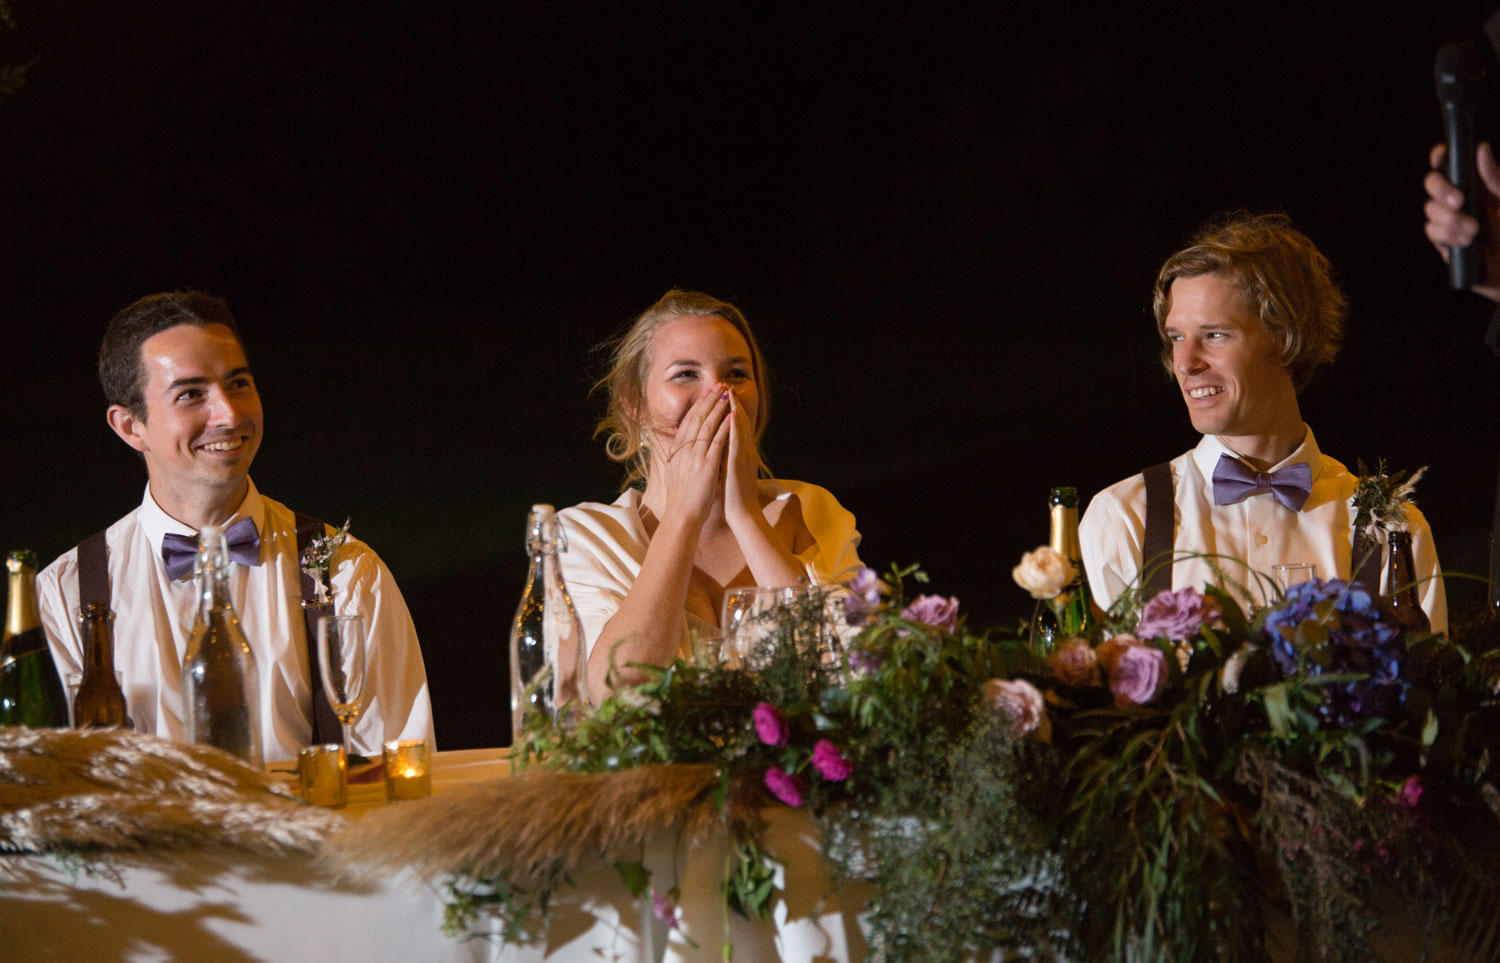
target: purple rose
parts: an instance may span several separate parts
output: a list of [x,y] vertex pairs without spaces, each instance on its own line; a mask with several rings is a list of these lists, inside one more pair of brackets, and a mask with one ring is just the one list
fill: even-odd
[[1125,645],[1119,650],[1110,668],[1110,688],[1115,697],[1116,706],[1123,707],[1150,703],[1159,693],[1167,673],[1165,655],[1155,644]]
[[860,676],[868,675],[879,670],[883,662],[882,657],[877,653],[865,648],[854,647],[849,650],[849,665],[854,674]]
[[1184,588],[1175,592],[1164,590],[1146,603],[1137,632],[1142,638],[1184,641],[1196,635],[1205,623],[1219,617],[1221,613],[1218,604],[1191,588]]
[[843,756],[837,746],[827,739],[820,739],[814,746],[811,762],[823,779],[834,782],[846,780],[853,771],[852,766]]
[[799,807],[804,803],[803,791],[799,781],[793,776],[778,768],[773,767],[766,770],[764,780],[766,786],[776,798],[789,807]]
[[788,730],[784,721],[774,706],[767,702],[762,701],[756,705],[753,711],[753,720],[758,736],[764,744],[775,747],[786,746],[788,739]]
[[1424,791],[1423,785],[1415,774],[1403,782],[1399,790],[1396,801],[1398,805],[1408,809],[1413,809],[1417,806]]
[[902,617],[910,621],[924,624],[952,632],[956,631],[959,602],[955,597],[944,597],[933,595],[923,595],[915,599],[902,613]]

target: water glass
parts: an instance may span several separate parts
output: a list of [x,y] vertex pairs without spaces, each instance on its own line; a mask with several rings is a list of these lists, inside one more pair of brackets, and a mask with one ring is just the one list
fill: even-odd
[[833,655],[826,594],[821,590],[804,586],[742,588],[729,590],[724,596],[720,624],[722,633],[721,660],[730,668],[761,669],[773,660],[780,645],[793,645],[800,651],[817,652],[821,661]]
[[1317,577],[1317,569],[1315,563],[1307,562],[1294,562],[1290,563],[1278,563],[1273,566],[1273,577],[1280,590],[1284,593],[1294,585],[1313,580]]

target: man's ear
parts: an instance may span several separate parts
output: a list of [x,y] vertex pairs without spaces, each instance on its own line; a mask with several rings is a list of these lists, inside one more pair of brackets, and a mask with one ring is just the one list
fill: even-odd
[[139,452],[145,453],[146,447],[144,435],[145,418],[136,416],[128,407],[120,405],[111,405],[106,412],[106,419],[109,425],[126,444]]

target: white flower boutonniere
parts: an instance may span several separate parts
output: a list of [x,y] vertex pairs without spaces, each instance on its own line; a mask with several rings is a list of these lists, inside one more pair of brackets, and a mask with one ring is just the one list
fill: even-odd
[[330,572],[333,558],[338,548],[347,541],[350,524],[350,520],[346,518],[346,522],[332,534],[319,536],[310,539],[300,558],[301,570],[313,578],[315,585],[315,604],[322,605],[331,602],[331,589],[329,584]]
[[1427,469],[1423,466],[1405,480],[1406,471],[1389,472],[1382,458],[1377,463],[1374,472],[1369,471],[1362,461],[1357,462],[1359,474],[1356,490],[1350,503],[1355,511],[1354,526],[1375,542],[1385,544],[1389,531],[1406,531],[1407,521],[1406,507],[1411,504],[1415,486]]

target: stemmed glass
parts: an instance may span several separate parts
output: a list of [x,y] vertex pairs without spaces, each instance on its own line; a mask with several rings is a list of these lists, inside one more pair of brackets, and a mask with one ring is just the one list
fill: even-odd
[[828,626],[829,614],[826,610],[827,594],[805,586],[769,588],[765,587],[732,589],[724,595],[720,624],[722,633],[721,660],[731,668],[761,669],[773,660],[778,645],[793,645],[803,652],[816,653],[818,660],[826,665],[837,663],[838,656],[836,642]]
[[1317,577],[1316,563],[1302,562],[1294,563],[1281,563],[1273,565],[1273,577],[1283,594],[1294,585],[1313,580]]
[[365,652],[365,632],[362,614],[322,616],[318,621],[318,653],[324,694],[343,727],[343,745],[346,755],[352,751],[352,727],[363,709],[366,661]]

